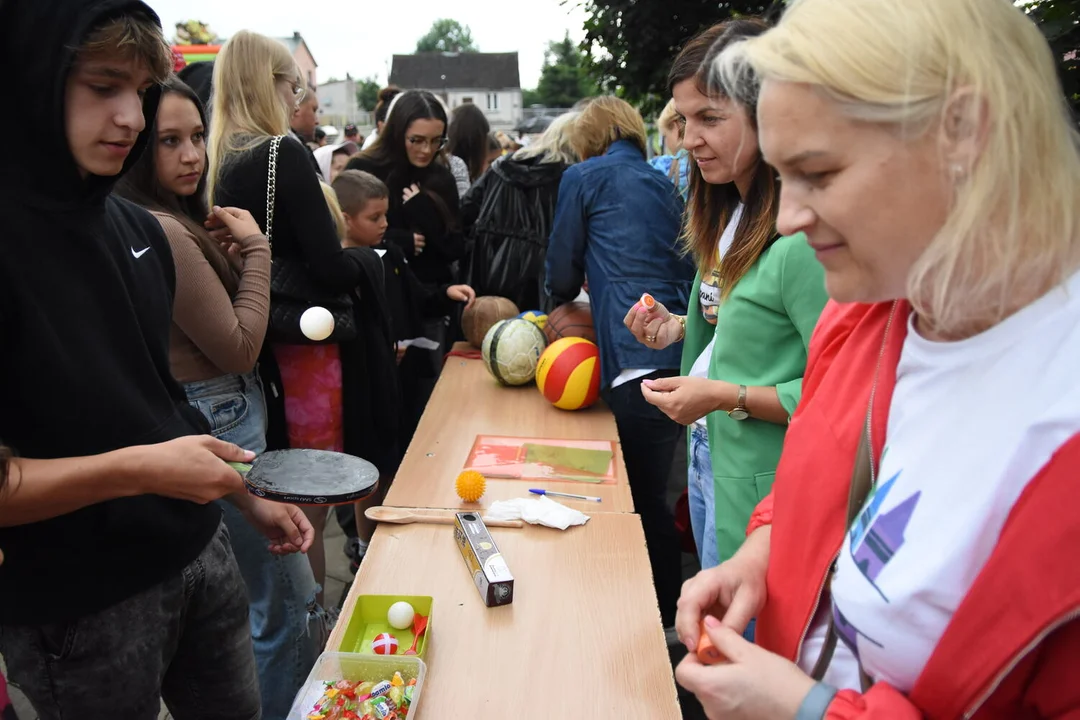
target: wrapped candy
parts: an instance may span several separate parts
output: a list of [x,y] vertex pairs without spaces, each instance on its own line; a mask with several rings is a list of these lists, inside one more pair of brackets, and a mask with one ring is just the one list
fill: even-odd
[[403,703],[404,697],[404,687],[400,686],[391,687],[388,697],[393,701],[395,705],[400,707]]
[[396,687],[401,687],[405,684],[400,672],[395,672],[395,673],[391,681],[391,684]]

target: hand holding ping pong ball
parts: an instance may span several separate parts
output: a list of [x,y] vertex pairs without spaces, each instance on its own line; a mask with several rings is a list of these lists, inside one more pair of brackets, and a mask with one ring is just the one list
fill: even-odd
[[388,613],[388,622],[393,628],[401,630],[408,628],[412,625],[415,614],[415,609],[408,603],[403,601],[399,601],[390,606]]
[[300,329],[304,336],[313,341],[317,342],[327,339],[333,332],[335,324],[332,314],[326,309],[320,306],[312,306],[300,316]]

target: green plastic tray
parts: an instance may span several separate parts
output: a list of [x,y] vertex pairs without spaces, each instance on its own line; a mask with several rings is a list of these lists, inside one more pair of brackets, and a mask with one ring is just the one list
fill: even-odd
[[428,617],[428,626],[416,647],[417,657],[424,657],[432,630],[432,612],[433,600],[432,596],[359,595],[342,640],[339,651],[381,657],[372,652],[371,643],[376,636],[382,633],[391,633],[398,640],[398,655],[402,656],[411,647],[414,637],[411,627],[404,630],[395,629],[387,622],[387,614],[391,605],[399,601],[405,601],[412,605],[417,613]]

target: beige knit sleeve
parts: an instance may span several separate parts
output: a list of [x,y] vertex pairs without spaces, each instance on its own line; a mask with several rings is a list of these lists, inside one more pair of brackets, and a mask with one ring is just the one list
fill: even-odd
[[176,287],[173,318],[175,324],[210,361],[225,374],[249,372],[254,368],[265,337],[270,303],[269,296],[271,252],[266,242],[245,242],[242,253],[243,265],[235,298],[231,299],[214,268],[207,259],[192,232],[172,216],[155,213],[162,225],[170,243],[176,269]]

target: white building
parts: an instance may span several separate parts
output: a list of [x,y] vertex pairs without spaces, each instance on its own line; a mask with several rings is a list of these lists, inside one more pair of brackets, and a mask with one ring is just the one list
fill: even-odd
[[514,129],[523,119],[524,115],[518,59],[518,53],[436,53],[394,55],[389,82],[404,89],[418,89],[427,90],[441,97],[451,110],[463,104],[472,103],[484,111],[493,129],[509,131]]
[[357,87],[355,81],[348,74],[345,80],[336,80],[320,84],[317,89],[320,108],[320,122],[325,125],[333,125],[340,129],[346,124],[353,123],[362,126],[367,126],[371,124],[370,114],[359,106],[357,99]]

